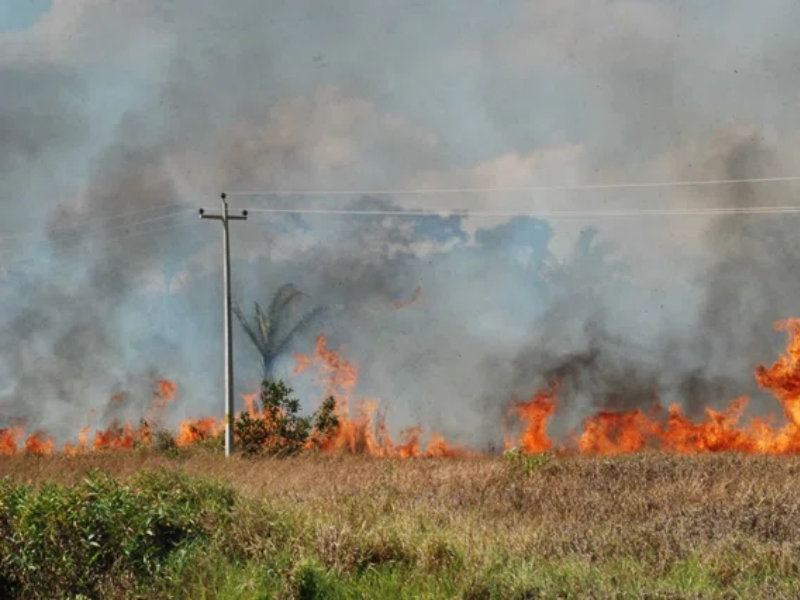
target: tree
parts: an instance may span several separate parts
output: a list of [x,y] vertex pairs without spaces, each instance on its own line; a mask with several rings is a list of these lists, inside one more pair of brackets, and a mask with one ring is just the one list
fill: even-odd
[[284,381],[273,381],[266,379],[262,383],[260,412],[252,414],[246,411],[240,414],[235,421],[235,432],[242,450],[247,455],[266,454],[279,457],[296,455],[305,449],[321,448],[328,436],[333,435],[339,427],[339,421],[336,415],[336,403],[333,397],[327,398],[316,412],[310,416],[299,417],[300,401],[292,396],[293,390],[285,385]]
[[307,312],[291,326],[287,324],[290,311],[297,306],[305,295],[292,284],[285,284],[277,290],[265,312],[259,303],[255,302],[253,320],[248,320],[238,306],[234,306],[232,310],[240,322],[245,332],[259,353],[262,361],[263,378],[272,380],[275,361],[284,353],[295,336],[310,325],[314,320],[325,312],[325,307],[317,307]]

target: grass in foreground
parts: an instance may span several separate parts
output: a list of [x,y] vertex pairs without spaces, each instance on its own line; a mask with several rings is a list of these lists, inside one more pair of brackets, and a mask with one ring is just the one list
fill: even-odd
[[605,459],[520,457],[501,459],[391,461],[346,457],[306,457],[284,460],[232,458],[192,449],[170,457],[153,453],[112,453],[71,457],[14,457],[0,460],[0,559],[0,597],[49,598],[81,594],[85,597],[266,598],[711,598],[791,598],[800,596],[800,477],[800,459],[727,455],[687,457],[650,454]]

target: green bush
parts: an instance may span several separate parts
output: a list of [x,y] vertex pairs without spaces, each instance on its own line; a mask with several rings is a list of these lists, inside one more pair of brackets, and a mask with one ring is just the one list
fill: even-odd
[[274,381],[264,379],[260,395],[261,405],[261,413],[256,415],[245,412],[238,416],[234,424],[234,431],[243,452],[248,455],[265,454],[276,456],[289,456],[297,454],[310,444],[316,446],[321,445],[326,437],[338,429],[339,421],[335,414],[335,400],[331,397],[325,400],[322,405],[314,414],[304,417],[299,416],[300,404],[299,400],[292,396],[293,390],[282,381]]
[[195,543],[203,539],[225,518],[233,504],[234,492],[225,486],[189,480],[184,477],[164,472],[142,472],[125,485],[103,475],[94,474],[80,485],[71,488],[49,484],[38,490],[25,486],[14,486],[6,480],[0,481],[0,598],[51,598],[83,596],[105,597],[134,589],[160,572],[177,551],[189,552]]

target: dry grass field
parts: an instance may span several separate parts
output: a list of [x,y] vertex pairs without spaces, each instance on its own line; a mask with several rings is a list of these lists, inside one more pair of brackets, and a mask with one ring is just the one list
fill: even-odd
[[121,597],[152,593],[195,598],[588,598],[795,598],[800,595],[800,458],[729,454],[686,456],[647,453],[605,458],[512,455],[503,458],[390,460],[353,457],[308,456],[285,460],[226,458],[201,449],[189,449],[170,456],[153,452],[114,452],[74,456],[21,456],[0,458],[0,472],[11,485],[78,485],[94,472],[103,472],[125,483],[143,472],[163,470],[162,477],[186,476],[185,482],[211,480],[229,485],[237,494],[230,519],[210,533],[202,548],[195,548],[183,565],[170,565],[148,589],[111,585]]

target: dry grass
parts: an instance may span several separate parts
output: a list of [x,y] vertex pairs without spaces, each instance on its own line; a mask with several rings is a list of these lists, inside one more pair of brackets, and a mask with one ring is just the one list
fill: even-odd
[[193,451],[172,459],[158,454],[111,454],[70,457],[16,457],[0,459],[0,473],[19,483],[57,482],[72,485],[95,469],[125,479],[142,469],[165,468],[191,475],[228,482],[246,496],[260,500],[241,510],[236,538],[250,560],[274,549],[274,534],[266,535],[263,514],[284,515],[301,535],[294,542],[336,572],[356,572],[371,564],[401,564],[427,573],[452,568],[476,578],[472,597],[490,597],[480,591],[479,577],[506,562],[516,567],[543,596],[558,588],[580,595],[580,589],[628,590],[634,596],[647,590],[674,591],[665,597],[723,596],[799,597],[800,585],[792,583],[800,573],[800,458],[737,455],[687,456],[649,454],[603,459],[577,457],[546,460],[527,475],[500,459],[395,461],[349,457],[309,457],[287,460],[249,460]]

